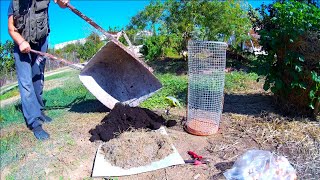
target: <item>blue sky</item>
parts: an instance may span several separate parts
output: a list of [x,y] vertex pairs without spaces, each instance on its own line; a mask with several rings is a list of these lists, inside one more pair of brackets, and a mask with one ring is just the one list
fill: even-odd
[[[71,4],[86,15],[91,18],[98,24],[105,29],[116,26],[121,28],[126,26],[129,22],[131,17],[135,15],[139,11],[143,9],[150,2],[147,0],[135,0],[129,1],[121,0],[117,1],[105,0],[71,0]],[[49,12],[51,33],[49,39],[49,46],[52,47],[56,44],[67,41],[83,38],[88,36],[95,29],[68,9],[62,9],[56,4],[52,0],[50,4]],[[1,21],[1,34],[0,39],[3,44],[7,39],[11,40],[11,39],[7,31],[7,13],[8,7],[10,0],[0,0],[1,9],[0,13]],[[263,0],[260,0],[255,1],[249,0],[250,4],[251,4],[255,7],[260,5],[263,1]],[[264,1],[268,3],[273,1],[271,0],[265,0]]]

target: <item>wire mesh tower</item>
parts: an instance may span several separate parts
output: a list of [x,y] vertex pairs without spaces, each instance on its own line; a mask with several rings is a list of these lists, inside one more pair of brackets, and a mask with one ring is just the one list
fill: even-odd
[[188,91],[188,102],[186,130],[192,134],[205,136],[213,134],[217,132],[221,118],[223,106],[224,88],[226,57],[226,52],[227,44],[222,42],[204,41],[188,41],[188,74],[189,78]]

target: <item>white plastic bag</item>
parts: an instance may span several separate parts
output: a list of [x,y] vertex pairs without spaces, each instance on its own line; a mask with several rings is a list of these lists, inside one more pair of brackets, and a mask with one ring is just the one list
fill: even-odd
[[237,159],[232,168],[225,172],[224,175],[227,180],[296,180],[297,178],[295,169],[291,165],[287,159],[283,156],[277,156],[268,151],[258,150],[249,150],[238,159]]

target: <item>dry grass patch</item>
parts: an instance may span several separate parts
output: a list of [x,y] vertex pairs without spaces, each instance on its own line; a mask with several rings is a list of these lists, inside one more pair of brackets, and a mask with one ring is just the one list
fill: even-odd
[[286,121],[276,120],[270,123],[257,123],[256,132],[257,132],[258,140],[262,142],[267,141],[271,143],[276,149],[276,153],[286,156],[294,166],[299,174],[301,179],[311,179],[316,177],[320,178],[320,128],[318,123],[304,121],[306,122],[296,121],[288,122]]
[[102,146],[102,149],[105,154],[105,158],[110,161],[112,165],[117,166],[127,169],[135,167],[144,166],[150,164],[155,161],[158,161],[164,158],[173,152],[172,146],[168,137],[158,132],[142,130],[137,130],[135,131],[130,131],[122,133],[119,137],[111,140],[106,143]]
[[271,150],[280,155],[287,157],[297,171],[298,175],[301,179],[315,179],[320,178],[320,127],[319,122],[313,122],[313,121],[289,119],[278,115],[270,114],[265,117],[260,118],[248,116],[243,116],[243,118],[238,117],[235,121],[235,125],[240,131],[236,137],[240,137],[244,135],[248,136],[258,143],[261,149]]

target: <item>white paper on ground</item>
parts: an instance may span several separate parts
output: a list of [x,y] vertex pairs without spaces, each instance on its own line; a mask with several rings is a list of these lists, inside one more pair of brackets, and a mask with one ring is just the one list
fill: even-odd
[[[123,168],[111,165],[105,158],[102,151],[101,146],[102,148],[102,144],[101,144],[98,149],[95,159],[92,175],[92,177],[105,177],[120,176],[131,175],[145,172],[152,171],[163,168],[175,165],[184,164],[184,161],[178,152],[176,148],[172,145],[173,151],[171,154],[161,160],[157,161],[145,166],[136,167],[128,169],[123,169]],[[155,131],[158,132],[162,134],[168,135],[164,127],[162,127],[159,129]]]

